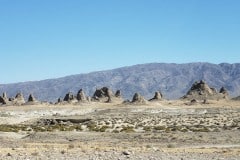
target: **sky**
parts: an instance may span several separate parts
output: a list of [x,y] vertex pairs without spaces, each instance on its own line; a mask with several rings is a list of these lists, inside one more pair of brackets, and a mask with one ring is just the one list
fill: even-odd
[[20,0],[0,0],[0,47],[1,71],[0,84],[39,80],[53,78],[61,77],[74,74],[87,73],[95,71],[105,70],[145,63],[174,63],[207,62],[218,64],[223,62],[232,63],[239,63],[240,57],[240,0],[119,0]]

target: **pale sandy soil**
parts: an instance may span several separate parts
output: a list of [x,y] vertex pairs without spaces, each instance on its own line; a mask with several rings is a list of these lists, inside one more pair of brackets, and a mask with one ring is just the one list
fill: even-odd
[[[191,105],[189,102],[177,101],[159,101],[161,102],[149,103],[146,105],[131,105],[99,103],[86,103],[75,105],[47,105],[25,106],[16,106],[0,107],[0,128],[6,125],[15,125],[19,126],[24,125],[28,127],[39,126],[45,129],[57,125],[55,124],[46,124],[49,120],[56,119],[60,125],[67,126],[73,126],[80,125],[81,130],[61,131],[57,129],[49,131],[38,131],[31,129],[26,131],[4,132],[0,132],[0,159],[79,159],[83,160],[118,159],[144,159],[160,160],[203,159],[236,160],[240,159],[240,103],[237,101],[211,101],[209,105],[200,103]],[[87,120],[83,122],[79,122],[79,120]],[[106,129],[100,130],[105,127]]]

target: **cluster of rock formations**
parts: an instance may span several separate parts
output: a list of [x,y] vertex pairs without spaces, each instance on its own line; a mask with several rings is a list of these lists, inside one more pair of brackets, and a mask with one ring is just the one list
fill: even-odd
[[192,100],[192,102],[194,102],[198,100],[205,100],[203,101],[210,100],[216,100],[225,99],[229,99],[229,95],[227,90],[225,89],[227,88],[222,87],[219,92],[214,88],[208,86],[208,84],[202,80],[198,82],[195,82],[185,96],[181,97],[184,99]]
[[106,87],[102,87],[104,88],[98,89],[97,88],[92,97],[87,97],[82,89],[81,88],[75,96],[72,92],[67,93],[64,98],[62,101],[59,97],[57,104],[58,103],[70,103],[87,102],[105,102],[109,103],[111,102],[122,101],[121,91],[119,90],[117,90],[115,94],[108,88]]
[[[117,102],[121,102],[129,104],[145,104],[149,102],[159,101],[163,100],[163,96],[161,92],[159,91],[155,92],[155,93],[154,97],[148,100],[146,100],[143,96],[138,93],[135,93],[131,101],[129,100],[123,101],[122,95],[120,90],[117,90],[114,94],[112,90],[107,87],[103,87],[99,89],[96,89],[92,97],[86,96],[83,90],[81,89],[80,89],[75,96],[72,92],[68,92],[63,99],[59,98],[56,104],[63,104],[70,103],[72,104],[82,102],[102,102],[106,103]],[[225,89],[227,88],[222,87],[219,92],[214,88],[208,86],[208,84],[202,80],[198,82],[195,82],[187,93],[187,94],[182,97],[181,99],[185,100],[189,100],[191,103],[195,103],[199,101],[203,101],[205,103],[209,100],[229,99],[229,95],[227,90]],[[37,104],[38,102],[32,94],[29,95],[28,100],[29,101],[25,102],[24,97],[21,93],[19,93],[14,97],[16,98],[8,98],[6,93],[2,93],[4,94],[0,97],[0,104],[5,105],[14,105],[33,104]],[[238,97],[234,99],[238,100],[240,98]]]
[[89,101],[89,97],[86,97],[85,94],[81,88],[75,96],[72,92],[68,92],[63,99],[62,101],[61,98],[59,98],[57,103],[68,103],[66,102],[70,103],[85,102]]
[[131,101],[127,100],[128,101],[124,101],[122,97],[121,92],[122,91],[118,90],[114,93],[112,90],[107,87],[103,87],[99,89],[96,89],[92,97],[87,97],[82,89],[81,88],[75,96],[72,92],[68,92],[63,99],[59,98],[57,103],[55,104],[64,104],[68,103],[75,104],[73,103],[92,102],[102,102],[106,103],[117,102],[123,103],[121,102],[132,104],[145,104],[149,101],[156,101],[164,99],[162,93],[158,91],[156,92],[155,93],[154,97],[149,100],[147,100],[142,96],[138,93],[135,93]]
[[5,105],[16,105],[33,104],[31,105],[36,104],[38,104],[38,102],[32,94],[29,95],[27,102],[26,102],[22,93],[17,93],[15,97],[13,98],[8,98],[6,93],[5,91],[1,97],[0,95],[0,104]]

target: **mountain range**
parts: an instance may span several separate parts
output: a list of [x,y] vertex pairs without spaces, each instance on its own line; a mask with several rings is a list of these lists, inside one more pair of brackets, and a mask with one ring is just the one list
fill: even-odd
[[229,91],[231,97],[235,97],[240,95],[240,63],[230,64],[226,63],[216,64],[197,62],[199,63],[174,64],[176,63],[156,63],[142,64],[103,71],[94,72],[86,74],[73,75],[55,79],[50,79],[38,81],[25,82],[10,84],[0,84],[0,93],[7,92],[9,97],[14,97],[19,92],[23,93],[26,96],[31,93],[38,99],[42,101],[49,101],[56,102],[59,97],[63,98],[66,93],[69,92],[77,93],[78,90],[82,88],[88,96],[92,96],[95,90],[104,86],[111,88],[114,91],[121,89],[124,99],[131,99],[134,93],[138,92],[147,98],[153,97],[155,91],[161,91],[163,95],[166,99],[176,99],[181,97],[186,94],[186,93],[194,82],[200,80],[204,80],[211,87],[219,89],[223,86]]

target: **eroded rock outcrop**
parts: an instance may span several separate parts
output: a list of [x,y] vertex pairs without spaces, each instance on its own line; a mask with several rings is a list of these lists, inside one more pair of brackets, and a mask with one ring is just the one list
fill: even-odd
[[136,104],[146,104],[147,102],[144,97],[139,94],[140,93],[135,93],[132,99],[131,103]]
[[77,93],[75,96],[72,92],[68,92],[64,97],[63,100],[60,98],[58,98],[57,102],[54,104],[69,104],[67,103],[76,104],[82,102],[88,102],[92,101],[88,99],[88,96],[87,98],[83,90],[81,88]]
[[21,105],[25,103],[25,101],[24,97],[22,93],[17,93],[14,99],[14,102],[13,103],[17,105]]
[[153,98],[148,101],[156,101],[164,99],[163,98],[163,96],[161,92],[157,91],[156,93],[155,91],[155,94]]
[[115,94],[115,97],[121,97],[121,91],[119,90],[117,90]]
[[71,102],[76,101],[76,99],[72,92],[68,92],[65,96],[63,100],[63,101],[67,102]]
[[0,95],[0,103],[3,104],[8,104],[9,100],[5,91],[1,97]]
[[28,99],[27,103],[24,104],[28,105],[35,105],[41,103],[32,95],[34,94],[30,94],[28,98]]
[[76,98],[77,96],[77,100],[83,102],[87,100],[86,96],[85,95],[85,94],[81,88],[78,92]]
[[190,100],[194,99],[199,100],[204,100],[208,99],[213,100],[227,99],[228,98],[228,94],[227,90],[223,87],[221,88],[219,94],[215,88],[213,88],[209,87],[207,83],[202,80],[199,82],[195,82],[185,96],[181,97],[184,99],[188,99]]
[[28,98],[28,102],[36,102],[37,101],[35,97],[31,94],[30,94]]
[[118,101],[122,102],[123,101],[121,95],[121,91],[119,90],[118,89],[114,95],[112,91],[112,90],[107,87],[104,87],[100,89],[96,89],[95,93],[93,95],[92,99],[93,101],[106,102],[108,103],[113,102],[120,102]]

